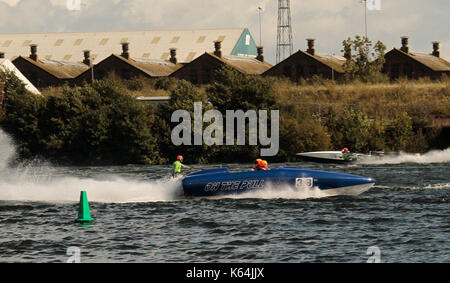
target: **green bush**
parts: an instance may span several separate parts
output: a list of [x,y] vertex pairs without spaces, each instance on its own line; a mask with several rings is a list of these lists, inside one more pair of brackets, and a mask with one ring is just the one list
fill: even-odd
[[243,110],[244,112],[248,110],[271,110],[276,108],[277,103],[272,86],[269,79],[264,78],[260,76],[243,74],[229,67],[225,66],[218,70],[215,75],[215,82],[207,90],[208,96],[208,100],[213,104],[215,109],[217,109],[223,113],[227,110]]
[[41,98],[25,92],[20,86],[16,86],[14,79],[7,81],[5,116],[0,125],[12,135],[19,146],[19,153],[22,158],[31,158],[37,155],[54,162],[64,164],[91,164],[95,165],[112,164],[142,163],[147,164],[156,163],[159,159],[156,138],[151,134],[150,127],[153,122],[151,109],[139,103],[127,93],[127,89],[122,85],[112,80],[96,81],[93,85],[71,88],[67,86],[62,88],[61,93],[49,95]]

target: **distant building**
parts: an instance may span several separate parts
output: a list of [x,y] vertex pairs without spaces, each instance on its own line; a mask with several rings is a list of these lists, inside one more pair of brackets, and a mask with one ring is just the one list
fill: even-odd
[[215,71],[226,65],[244,74],[260,75],[269,69],[271,65],[264,61],[263,50],[262,46],[257,48],[258,52],[256,58],[244,56],[223,55],[220,41],[214,42],[215,51],[211,53],[206,52],[202,55],[170,75],[172,77],[189,81],[194,84],[206,84],[214,82],[214,77]]
[[9,59],[4,59],[4,53],[0,51],[0,71],[7,72],[11,72],[24,84],[26,89],[30,92],[34,94],[39,95],[41,94],[37,88],[21,73]]
[[307,39],[308,47],[307,52],[300,50],[278,64],[274,66],[263,74],[265,76],[284,77],[289,79],[294,82],[298,82],[302,79],[309,79],[316,75],[331,80],[333,79],[338,80],[342,78],[344,74],[343,66],[347,60],[344,57],[327,54],[319,54],[315,52],[314,43],[315,39]]
[[28,56],[28,47],[32,44],[39,45],[42,54],[41,58],[48,60],[79,62],[83,60],[83,51],[91,50],[91,59],[95,64],[114,54],[120,53],[120,43],[129,42],[133,48],[133,57],[156,60],[169,60],[169,48],[176,48],[178,52],[178,62],[183,63],[190,62],[209,49],[210,42],[221,41],[224,55],[230,55],[237,56],[242,55],[255,57],[257,53],[255,41],[247,28],[234,28],[232,29],[211,29],[189,30],[159,30],[92,32],[68,32],[17,34],[0,34],[0,49],[8,55],[10,59],[19,56]]
[[[127,80],[140,77],[149,78],[167,77],[182,66],[182,65],[178,63],[176,55],[176,49],[169,50],[170,56],[169,60],[162,60],[143,58],[132,58],[129,49],[129,43],[122,43],[122,53],[119,55],[113,54],[96,64],[94,66],[93,70],[90,68],[78,76],[75,80],[76,84],[81,84],[84,80],[89,82],[93,79],[102,79],[110,73],[114,72],[119,77],[122,79]],[[92,62],[90,58],[90,51],[85,51],[85,58],[83,62],[89,65]]]
[[159,96],[151,97],[141,96],[136,98],[139,102],[152,104],[152,105],[156,106],[169,103],[170,99],[170,96]]
[[89,69],[89,66],[83,63],[60,61],[39,58],[37,51],[37,45],[31,45],[31,53],[29,57],[19,56],[12,60],[12,62],[19,70],[32,84],[38,88],[46,88],[52,86],[60,86],[67,83],[72,84],[74,78],[78,76],[85,71]]
[[403,77],[411,79],[416,79],[424,77],[428,77],[432,79],[439,79],[444,74],[450,76],[450,63],[444,59],[440,57],[439,42],[433,42],[433,50],[432,54],[415,52],[410,51],[408,43],[409,40],[406,36],[401,38],[402,46],[400,49],[395,48],[385,54],[385,62],[383,72],[387,74],[391,80],[394,80]]

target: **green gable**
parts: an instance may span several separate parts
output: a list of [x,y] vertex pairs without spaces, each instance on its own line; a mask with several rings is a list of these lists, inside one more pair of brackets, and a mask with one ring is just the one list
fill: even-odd
[[257,56],[257,46],[255,42],[248,29],[246,28],[245,28],[239,39],[232,52],[231,51],[231,55],[240,56],[238,55]]

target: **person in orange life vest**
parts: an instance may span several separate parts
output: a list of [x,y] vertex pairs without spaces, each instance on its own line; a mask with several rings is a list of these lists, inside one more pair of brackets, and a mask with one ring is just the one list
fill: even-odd
[[254,169],[257,170],[269,170],[268,164],[267,161],[261,159],[257,159],[255,162]]
[[256,159],[254,165],[254,170],[261,170],[260,167],[260,166],[262,159]]

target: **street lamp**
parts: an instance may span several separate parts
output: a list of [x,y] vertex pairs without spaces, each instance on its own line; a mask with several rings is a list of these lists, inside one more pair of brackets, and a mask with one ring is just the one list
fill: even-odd
[[261,18],[261,14],[264,10],[263,3],[261,3],[257,8],[257,9],[259,16],[259,26],[260,40],[260,44],[258,45],[262,46],[262,35]]
[[364,7],[365,19],[365,37],[368,38],[368,34],[367,19],[367,0],[361,0],[360,3],[364,3]]
[[93,63],[94,59],[92,59],[91,62],[91,80],[93,84],[94,82],[94,61]]

